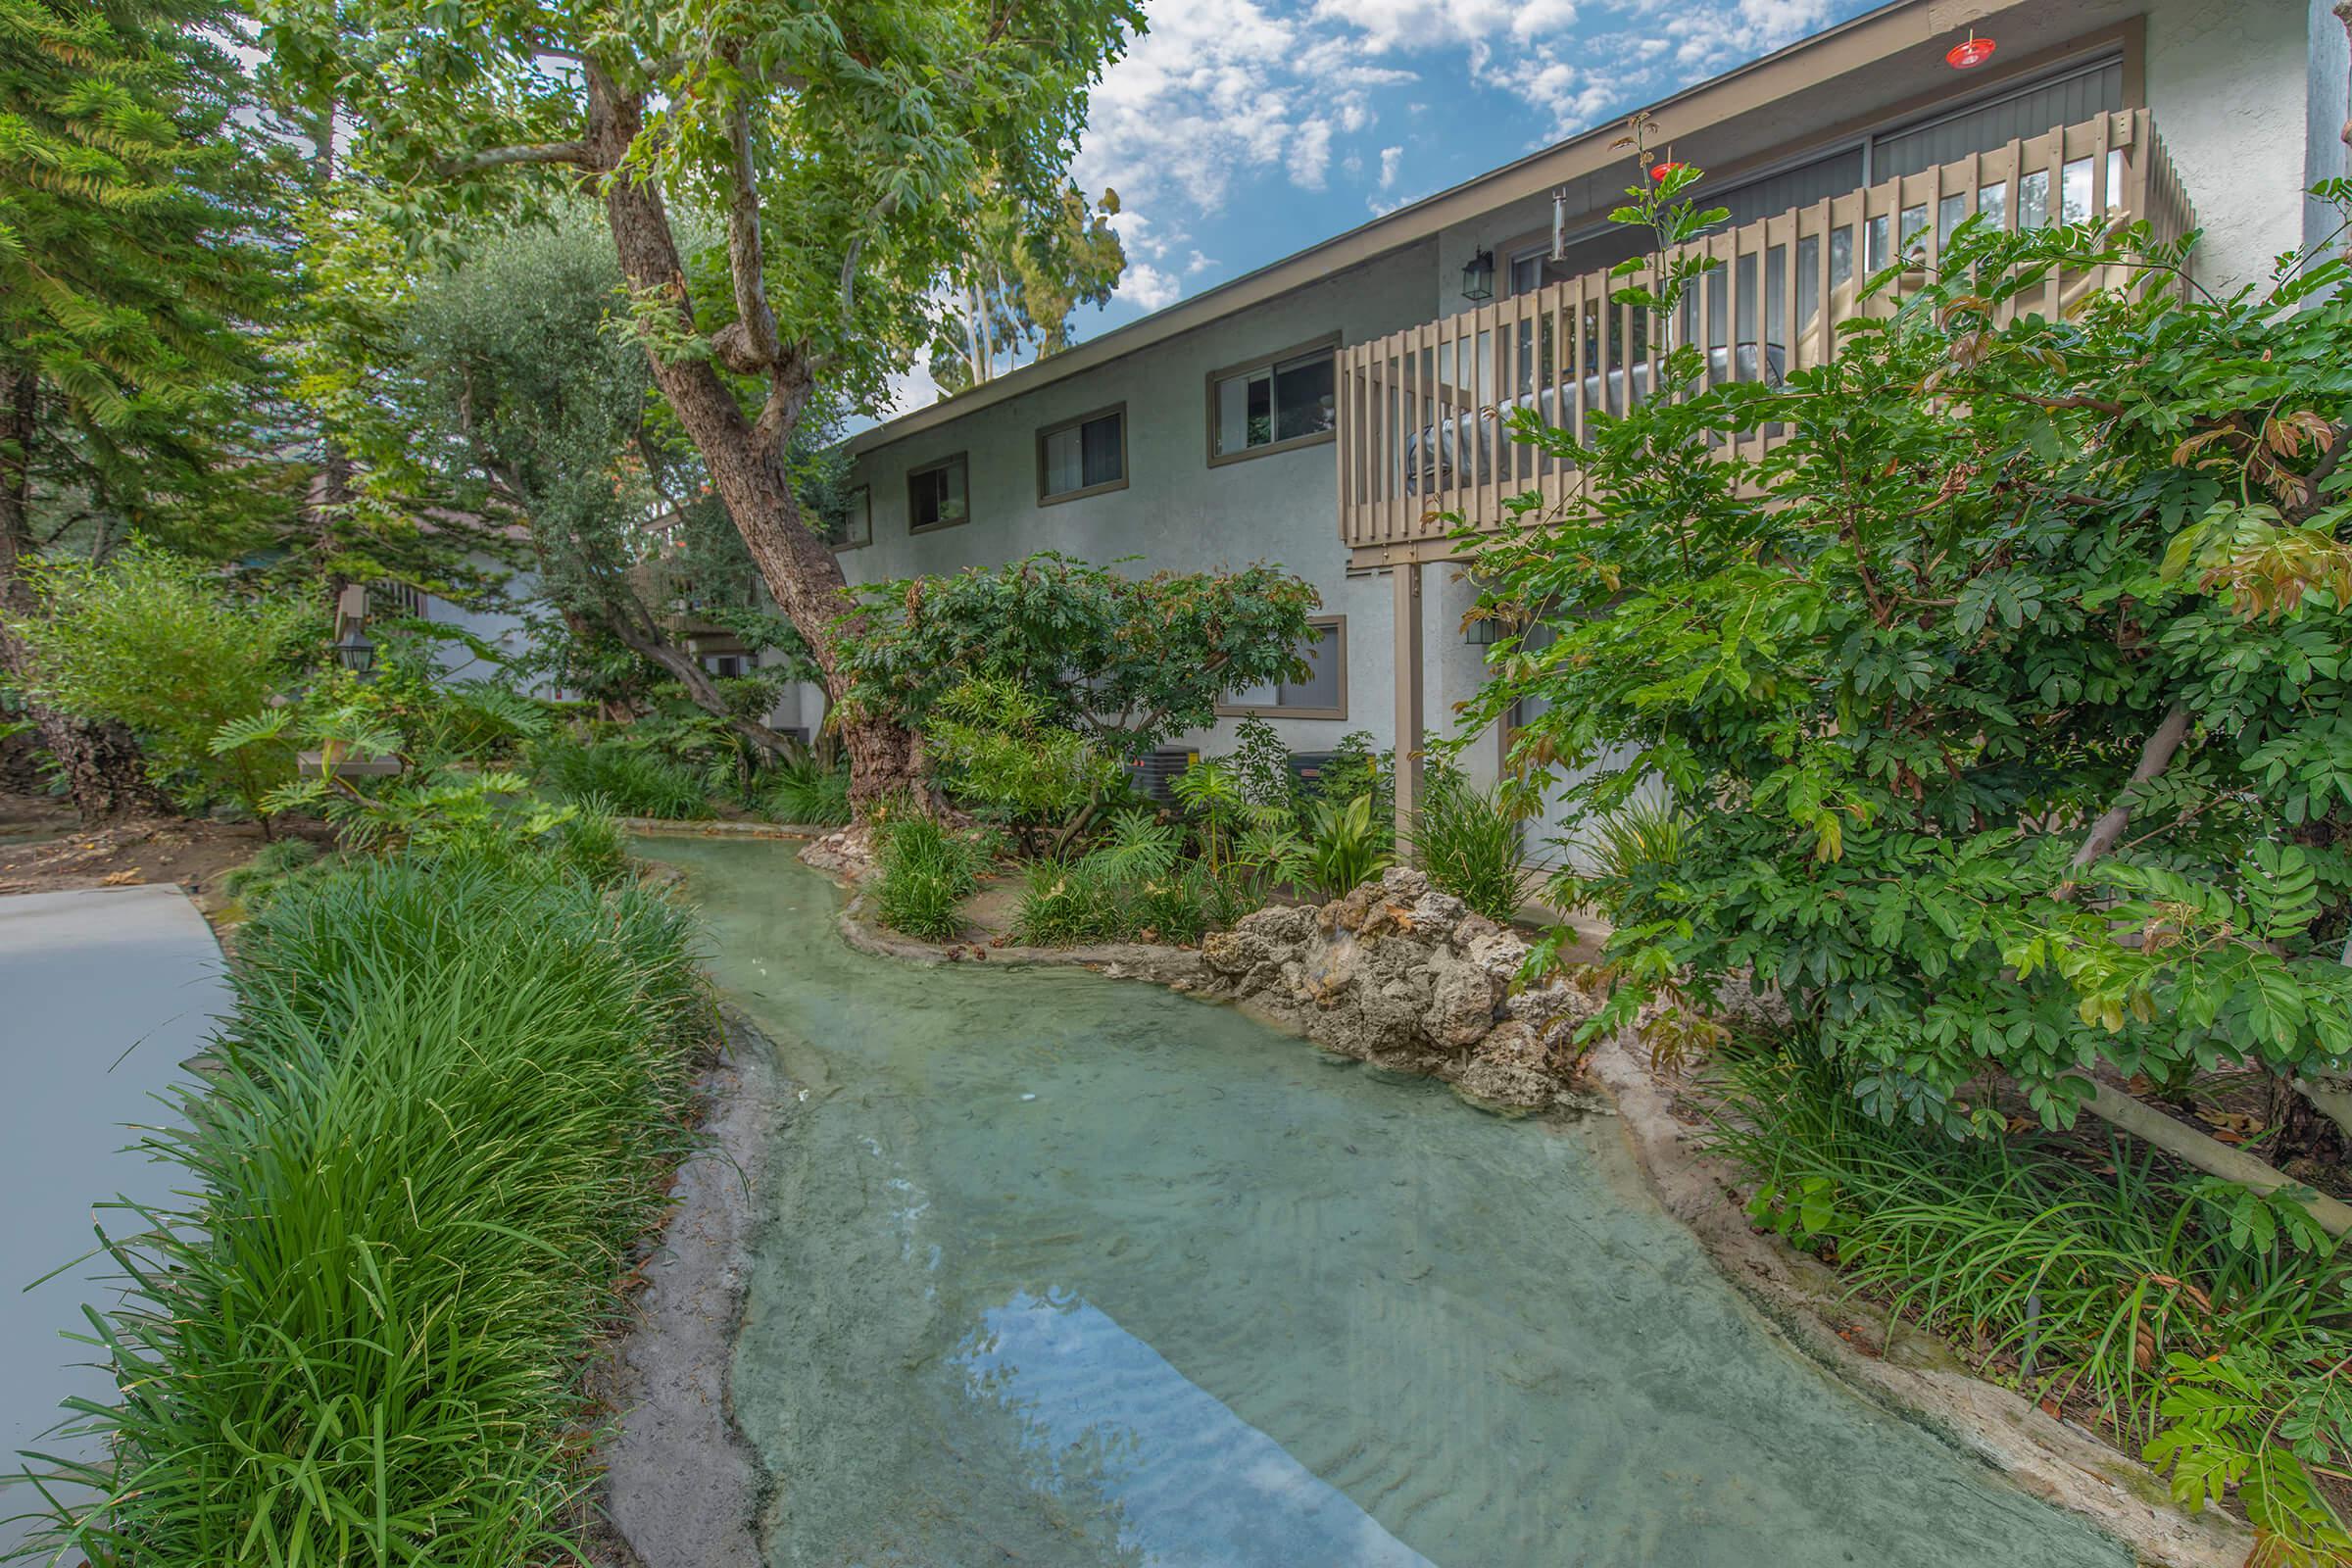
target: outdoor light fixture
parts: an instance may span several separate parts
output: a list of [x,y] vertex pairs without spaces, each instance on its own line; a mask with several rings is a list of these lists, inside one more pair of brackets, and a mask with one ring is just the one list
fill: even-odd
[[1491,251],[1483,250],[1474,255],[1467,263],[1463,270],[1461,293],[1463,298],[1474,301],[1484,301],[1492,298],[1494,270],[1494,258]]
[[1977,37],[1972,28],[1965,41],[1952,47],[1945,55],[1946,64],[1956,70],[1971,70],[1983,65],[1993,56],[1996,46],[1994,39]]
[[366,676],[371,668],[375,652],[374,645],[365,635],[358,623],[354,621],[344,636],[333,645],[336,656],[343,667],[356,675]]
[[1568,187],[1563,185],[1555,188],[1551,194],[1552,206],[1552,236],[1549,260],[1556,263],[1565,261],[1566,241]]
[[1667,150],[1667,158],[1650,168],[1650,177],[1654,180],[1664,180],[1670,173],[1685,169],[1686,165],[1673,159],[1671,144]]
[[1493,646],[1497,640],[1501,627],[1494,616],[1481,616],[1466,620],[1463,626],[1463,640],[1466,646],[1482,647]]

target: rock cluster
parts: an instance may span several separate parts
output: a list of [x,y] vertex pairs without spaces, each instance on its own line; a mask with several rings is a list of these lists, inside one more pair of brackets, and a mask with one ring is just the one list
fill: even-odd
[[1589,997],[1557,980],[1530,989],[1515,985],[1528,946],[1520,937],[1437,891],[1419,871],[1394,868],[1327,906],[1265,908],[1202,942],[1203,993],[1247,1004],[1337,1053],[1386,1066],[1440,1075],[1474,1100],[1511,1107],[1541,1107],[1561,1101],[1574,1079],[1573,1028],[1596,1005]]

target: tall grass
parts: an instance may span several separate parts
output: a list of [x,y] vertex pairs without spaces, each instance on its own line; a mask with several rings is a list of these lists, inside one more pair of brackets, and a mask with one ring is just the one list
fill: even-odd
[[1521,905],[1523,864],[1518,817],[1506,805],[1498,788],[1479,791],[1451,767],[1430,768],[1424,797],[1417,808],[1410,837],[1416,860],[1434,887],[1461,899],[1473,911],[1498,922],[1510,922]]
[[445,1564],[460,1568],[567,1559],[564,1528],[583,1480],[566,1438],[590,1413],[575,1377],[578,1359],[615,1313],[614,1276],[661,1207],[658,1169],[679,1142],[692,1044],[708,1025],[687,914],[634,885],[607,890],[549,865],[456,857],[376,861],[290,886],[245,928],[233,973],[237,1004],[217,1044],[214,1080],[178,1096],[186,1132],[153,1136],[147,1147],[184,1169],[191,1199],[110,1249],[131,1287],[125,1304],[92,1319],[122,1402],[80,1406],[86,1428],[112,1441],[116,1467],[55,1466],[107,1492],[109,1506],[56,1522],[46,1549],[81,1551],[96,1561],[167,1564]]
[[849,769],[843,764],[829,760],[812,750],[782,758],[766,773],[767,782],[759,802],[760,812],[771,821],[792,824],[833,826],[847,824],[852,818]]
[[911,810],[890,819],[879,859],[880,873],[877,888],[877,912],[883,924],[907,935],[930,941],[948,941],[960,935],[963,929],[961,903],[975,891],[986,854],[971,836],[950,830],[932,818]]
[[1181,858],[1181,831],[1154,821],[1147,812],[1131,811],[1113,820],[1104,845],[1067,863],[1041,859],[1030,864],[1015,921],[1015,934],[1024,944],[1060,947],[1096,942],[1140,940],[1173,944],[1199,940],[1211,925],[1231,919],[1241,895],[1238,873],[1223,877],[1204,860]]
[[546,789],[572,803],[599,802],[622,815],[677,819],[700,819],[712,814],[704,780],[688,767],[649,751],[612,742],[585,745],[566,739],[546,742],[532,750],[531,774]]
[[1958,1341],[1984,1364],[2024,1370],[2030,1348],[2037,1383],[2093,1399],[2125,1433],[2152,1434],[2169,1353],[2202,1358],[2224,1350],[2300,1345],[2315,1333],[2339,1340],[2352,1329],[2352,1258],[2284,1200],[2268,1201],[2179,1174],[2117,1147],[2090,1164],[2042,1140],[1955,1142],[1937,1131],[1883,1124],[1864,1112],[1835,1067],[1814,1056],[1741,1044],[1722,1057],[1730,1091],[1714,1138],[1759,1184],[1752,1214],[1799,1244],[1827,1252],[1856,1286],[1923,1327]]

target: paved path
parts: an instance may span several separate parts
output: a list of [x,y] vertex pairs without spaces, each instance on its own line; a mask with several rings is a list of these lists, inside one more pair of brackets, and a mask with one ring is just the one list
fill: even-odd
[[[0,1475],[19,1469],[19,1448],[55,1446],[38,1440],[62,1417],[58,1402],[72,1393],[105,1399],[112,1384],[88,1362],[90,1348],[59,1338],[62,1330],[87,1330],[80,1305],[111,1303],[105,1260],[89,1260],[27,1292],[29,1282],[91,1250],[94,1217],[119,1230],[128,1218],[110,1210],[94,1216],[92,1204],[123,1195],[151,1202],[170,1199],[172,1170],[122,1151],[133,1137],[124,1124],[156,1122],[163,1110],[151,1097],[178,1076],[181,1063],[198,1052],[228,1000],[212,932],[182,892],[172,887],[143,887],[0,898]],[[27,1489],[0,1487],[0,1520],[39,1501]],[[0,1556],[23,1539],[23,1527],[0,1522]]]

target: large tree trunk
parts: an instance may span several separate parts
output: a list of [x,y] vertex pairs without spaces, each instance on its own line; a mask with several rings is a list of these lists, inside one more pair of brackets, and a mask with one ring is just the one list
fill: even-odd
[[[86,721],[56,710],[27,696],[26,707],[40,740],[64,775],[76,810],[89,822],[122,815],[172,812],[172,805],[148,779],[140,751],[129,731],[118,723]],[[29,555],[30,454],[34,437],[38,395],[38,379],[30,370],[19,370],[0,383],[0,611],[11,616],[30,615],[38,609],[19,567]],[[28,686],[32,672],[28,649],[0,619],[0,664],[20,687]]]
[[[770,374],[782,390],[755,427],[710,362],[695,357],[669,361],[656,351],[650,355],[655,379],[698,452],[774,600],[810,651],[831,703],[838,705],[846,687],[833,635],[833,620],[855,608],[838,562],[829,547],[804,522],[784,456],[810,387],[806,370],[796,363]],[[621,268],[636,294],[672,300],[681,328],[694,333],[689,292],[661,193],[652,181],[621,169],[628,147],[642,125],[642,98],[622,93],[599,66],[588,64],[590,164],[606,172],[605,204]],[[834,725],[852,763],[852,797],[861,809],[924,786],[913,735],[893,721],[865,718],[841,720]]]

